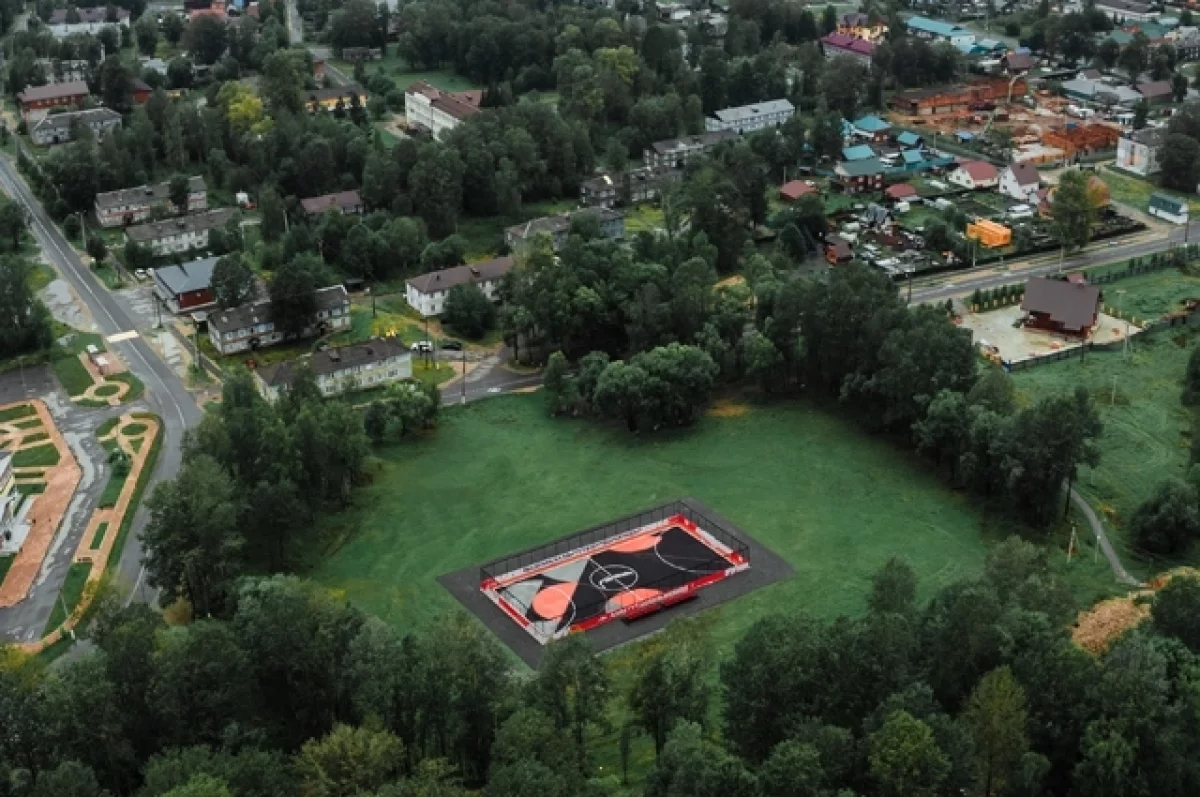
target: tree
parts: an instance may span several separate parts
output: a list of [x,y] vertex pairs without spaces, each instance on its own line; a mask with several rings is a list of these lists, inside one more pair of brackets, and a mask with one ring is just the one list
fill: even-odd
[[669,733],[679,721],[688,721],[703,726],[708,709],[709,695],[705,682],[705,671],[709,662],[703,651],[706,640],[697,638],[689,629],[672,628],[668,634],[670,638],[661,642],[637,664],[635,680],[629,696],[629,706],[637,725],[653,737],[656,756],[660,755]]
[[163,15],[162,22],[162,27],[163,33],[167,40],[173,45],[178,44],[183,37],[186,26],[184,19],[174,11],[168,11]]
[[578,389],[575,382],[569,375],[569,365],[564,355],[559,350],[551,354],[543,373],[543,389],[546,395],[548,408],[551,415],[556,415],[569,411],[575,406],[579,399]]
[[144,13],[134,25],[134,31],[139,51],[144,55],[151,56],[155,54],[159,33],[157,19],[153,13]]
[[454,232],[463,201],[462,186],[464,166],[456,150],[434,142],[421,149],[416,163],[408,175],[410,194],[423,198],[417,211],[425,222],[432,237],[441,238]]
[[301,793],[306,797],[350,797],[372,791],[395,779],[400,774],[403,757],[403,745],[400,739],[388,731],[354,727],[339,724],[325,737],[308,741],[302,747],[296,761],[296,767],[300,777]]
[[276,190],[270,187],[263,189],[259,195],[258,205],[261,216],[260,231],[264,240],[271,243],[278,241],[283,237],[287,226],[283,202]]
[[286,335],[298,334],[311,324],[316,308],[315,292],[318,287],[318,278],[322,267],[318,259],[310,255],[301,255],[284,264],[275,272],[269,286],[272,309],[276,323]]
[[462,336],[473,339],[481,338],[483,334],[495,326],[496,316],[496,308],[490,298],[474,283],[457,284],[449,290],[444,307],[443,322]]
[[183,466],[176,480],[160,483],[147,501],[151,518],[144,533],[145,563],[149,582],[162,590],[164,599],[168,604],[181,597],[188,599],[198,617],[222,610],[233,579],[240,575],[243,541],[236,522],[241,502],[229,477],[213,459],[202,455],[193,457]]
[[1139,31],[1135,33],[1132,40],[1122,51],[1118,60],[1119,65],[1126,70],[1132,83],[1136,85],[1142,73],[1146,71],[1149,60],[1149,52],[1148,39],[1145,34]]
[[211,280],[214,299],[222,309],[229,309],[244,304],[254,298],[257,293],[255,277],[240,254],[235,253],[220,257],[214,266]]
[[1200,346],[1196,346],[1190,353],[1184,377],[1184,387],[1181,399],[1182,403],[1189,406],[1200,404]]
[[784,741],[774,748],[759,772],[759,785],[763,797],[817,797],[829,793],[822,790],[825,780],[825,774],[821,765],[819,752],[813,745],[792,741]]
[[1082,249],[1090,240],[1092,226],[1095,222],[1097,209],[1091,196],[1089,182],[1090,174],[1076,169],[1062,172],[1058,185],[1051,196],[1051,216],[1061,245],[1065,250]]
[[872,588],[868,600],[869,610],[876,613],[891,612],[901,614],[910,614],[915,608],[917,576],[910,564],[904,559],[893,557],[872,577]]
[[1168,478],[1158,484],[1153,494],[1136,508],[1129,522],[1129,528],[1138,546],[1157,554],[1170,555],[1186,550],[1200,534],[1200,511],[1197,507],[1198,499],[1195,487],[1176,478]]
[[183,175],[173,175],[168,184],[168,197],[179,213],[186,213],[188,209],[188,199],[190,191],[189,179]]
[[871,735],[869,742],[869,764],[871,777],[879,788],[881,797],[933,797],[939,793],[940,786],[949,773],[950,764],[946,756],[938,746],[928,725],[904,711],[896,711],[888,716],[880,729]]
[[1188,80],[1186,75],[1180,72],[1173,74],[1171,78],[1172,94],[1175,102],[1179,103],[1184,101],[1186,97],[1188,89]]
[[1113,69],[1116,65],[1119,59],[1121,51],[1120,45],[1113,38],[1107,38],[1099,44],[1097,50],[1097,57],[1104,69],[1109,70]]
[[1190,136],[1179,133],[1171,132],[1164,139],[1159,155],[1162,171],[1163,186],[1190,193],[1195,190],[1200,172],[1200,142]]
[[200,774],[195,776],[186,783],[165,793],[163,797],[234,797],[227,783],[206,774]]
[[348,0],[340,11],[333,13],[330,23],[330,42],[339,55],[345,47],[368,47],[377,44],[378,34],[377,7],[368,0]]
[[88,238],[86,247],[88,255],[91,257],[97,266],[102,264],[107,257],[108,253],[107,245],[101,237],[97,235],[93,235]]
[[1194,653],[1200,652],[1200,578],[1180,574],[1172,577],[1166,586],[1155,593],[1151,609],[1151,617],[1155,628],[1164,635],[1176,638],[1185,645]]
[[974,747],[982,778],[982,794],[987,797],[1004,792],[1007,782],[1030,745],[1025,733],[1026,717],[1026,702],[1024,692],[1013,676],[1011,669],[1006,666],[992,671],[983,677],[970,696],[964,714],[965,721],[974,741]]
[[579,772],[587,772],[586,728],[591,724],[604,725],[609,691],[608,677],[604,666],[595,655],[586,639],[579,635],[570,635],[546,646],[539,672],[529,684],[527,698],[529,705],[544,712],[561,731],[570,731],[575,747]]
[[195,18],[189,23],[183,36],[183,44],[186,50],[192,54],[199,63],[212,66],[225,52],[228,44],[227,31],[228,27],[225,21],[210,15],[204,15]]
[[11,200],[0,204],[0,237],[7,238],[11,243],[11,247],[14,252],[18,251],[28,225],[27,215],[21,206]]
[[130,70],[116,54],[104,59],[99,72],[100,94],[106,106],[122,112],[127,111],[132,107],[133,87],[133,76]]

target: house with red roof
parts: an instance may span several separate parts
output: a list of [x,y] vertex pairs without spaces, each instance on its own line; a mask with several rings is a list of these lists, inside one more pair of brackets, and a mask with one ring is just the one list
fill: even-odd
[[820,40],[825,59],[831,59],[842,56],[849,57],[858,61],[869,67],[876,47],[874,43],[846,33],[832,32]]
[[997,187],[999,180],[999,173],[995,166],[984,161],[965,161],[949,174],[948,181],[956,185],[974,190]]
[[911,199],[917,196],[917,192],[914,187],[906,183],[900,183],[889,186],[884,192],[886,198],[893,201],[902,201]]
[[820,193],[814,185],[802,180],[794,180],[786,183],[780,188],[780,199],[786,202],[792,202],[796,201],[803,196]]

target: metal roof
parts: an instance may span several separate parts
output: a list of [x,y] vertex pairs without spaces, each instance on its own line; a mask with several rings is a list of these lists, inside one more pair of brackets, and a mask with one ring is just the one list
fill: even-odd
[[715,117],[723,122],[734,123],[753,119],[767,115],[794,111],[794,106],[787,99],[779,99],[719,110],[714,113]]

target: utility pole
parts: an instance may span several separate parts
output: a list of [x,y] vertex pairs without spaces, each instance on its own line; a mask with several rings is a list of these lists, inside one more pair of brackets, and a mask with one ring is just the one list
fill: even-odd
[[460,396],[460,403],[465,405],[466,401],[466,351],[464,345],[462,351],[461,364],[462,366],[460,378],[461,391]]
[[1125,322],[1125,334],[1123,340],[1123,354],[1127,357],[1129,353],[1129,324],[1127,319],[1125,319],[1123,311],[1123,298],[1127,289],[1117,289],[1118,299],[1118,314]]

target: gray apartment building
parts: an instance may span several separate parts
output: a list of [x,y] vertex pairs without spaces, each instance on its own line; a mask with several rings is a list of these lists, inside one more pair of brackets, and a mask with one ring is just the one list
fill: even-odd
[[87,110],[48,115],[32,125],[29,131],[30,139],[39,146],[51,146],[72,141],[77,124],[90,130],[97,140],[102,140],[109,131],[122,127],[122,116],[109,108],[95,108]]
[[272,346],[293,338],[307,338],[349,328],[351,321],[349,296],[341,284],[320,289],[315,292],[316,308],[309,325],[298,335],[288,335],[275,327],[270,300],[260,300],[225,310],[214,311],[209,314],[207,320],[209,340],[222,356]]
[[727,130],[718,130],[699,135],[659,141],[655,142],[643,151],[643,163],[645,167],[652,168],[663,167],[682,168],[689,162],[706,154],[719,144],[737,138],[737,133]]
[[624,219],[621,213],[605,208],[590,208],[584,210],[539,218],[507,228],[505,235],[505,240],[510,249],[515,251],[526,245],[540,234],[550,235],[554,251],[558,251],[566,243],[572,220],[583,215],[594,215],[599,222],[602,235],[610,239],[620,239],[624,237]]
[[580,192],[580,201],[584,206],[611,208],[619,204],[647,202],[655,199],[669,186],[682,180],[683,169],[666,166],[631,169],[624,174],[616,174],[604,173],[581,183]]
[[787,99],[778,99],[737,107],[720,110],[705,120],[707,131],[712,132],[726,130],[741,134],[780,126],[794,115],[795,108]]

